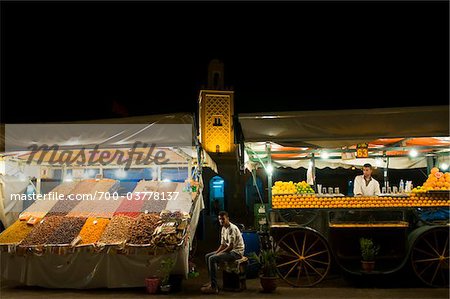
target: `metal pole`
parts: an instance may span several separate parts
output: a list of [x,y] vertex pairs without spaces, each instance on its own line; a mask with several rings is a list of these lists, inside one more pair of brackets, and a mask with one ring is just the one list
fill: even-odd
[[36,193],[39,194],[41,194],[41,179],[40,174],[38,178],[37,179],[36,186],[35,190],[36,188]]
[[192,178],[192,164],[191,160],[189,160],[188,165],[188,180],[191,180]]
[[315,193],[319,193],[318,189],[317,191],[316,173],[315,160],[315,156],[313,152],[312,154],[311,160],[312,164],[312,174],[314,190],[317,192]]
[[428,156],[426,157],[427,165],[427,174],[431,173],[431,170],[434,166],[434,156]]
[[[266,171],[268,178],[268,199],[270,210],[272,206],[272,172],[268,172]],[[272,165],[270,143],[266,143],[266,151],[268,160],[268,164],[266,165]]]
[[386,158],[386,151],[384,151],[383,154],[385,161],[386,159],[386,165],[385,163],[386,167],[384,169],[383,176],[384,182],[384,186],[387,191],[388,177],[388,167],[389,161],[387,156]]

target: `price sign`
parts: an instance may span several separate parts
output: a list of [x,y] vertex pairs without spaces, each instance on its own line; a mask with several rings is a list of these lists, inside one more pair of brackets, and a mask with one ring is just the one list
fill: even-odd
[[357,144],[357,158],[368,158],[369,154],[368,153],[368,144],[366,143],[360,143],[362,144]]

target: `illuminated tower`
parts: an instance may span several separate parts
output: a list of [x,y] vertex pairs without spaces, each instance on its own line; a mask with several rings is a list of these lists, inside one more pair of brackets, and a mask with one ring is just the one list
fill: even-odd
[[224,64],[218,60],[212,60],[208,67],[208,84],[206,89],[200,90],[199,101],[200,139],[205,150],[211,153],[229,153],[234,151],[234,135],[233,126],[234,102],[234,91],[225,89],[224,84]]

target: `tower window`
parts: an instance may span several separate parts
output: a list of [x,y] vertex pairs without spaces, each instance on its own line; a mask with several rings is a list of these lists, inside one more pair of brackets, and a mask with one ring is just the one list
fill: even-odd
[[222,124],[221,120],[222,116],[216,116],[218,115],[212,117],[214,118],[213,126],[222,126]]

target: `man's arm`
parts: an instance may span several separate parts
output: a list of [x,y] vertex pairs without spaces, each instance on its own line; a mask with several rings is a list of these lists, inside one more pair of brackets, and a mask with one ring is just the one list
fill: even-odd
[[354,182],[354,188],[353,192],[355,196],[363,195],[362,194],[362,190],[359,180],[357,178],[359,177],[355,177]]
[[377,196],[381,194],[380,187],[380,185],[378,181],[376,181],[375,191],[375,195]]
[[215,253],[217,254],[222,252],[228,247],[224,244],[221,244],[218,249],[217,249]]
[[235,241],[237,237],[237,233],[240,233],[240,231],[236,231],[236,229],[234,229],[229,237],[230,239],[229,245],[222,251],[225,252],[230,252],[234,247]]
[[[219,252],[217,253],[224,252],[231,252],[229,251],[233,250],[236,237],[236,231],[233,231],[229,237],[230,239],[229,245],[224,245],[224,248]],[[222,243],[221,247],[223,245]]]

